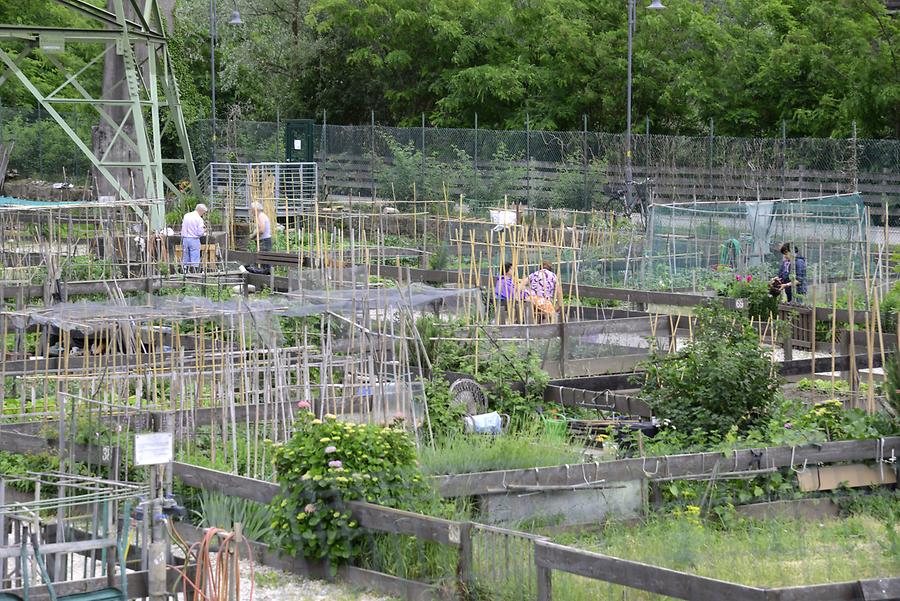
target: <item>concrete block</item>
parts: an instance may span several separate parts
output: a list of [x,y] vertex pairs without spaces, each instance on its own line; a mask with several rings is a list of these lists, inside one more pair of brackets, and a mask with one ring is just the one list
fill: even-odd
[[609,519],[635,518],[641,515],[645,504],[646,487],[642,479],[612,483],[606,487],[597,489],[518,493],[487,495],[481,497],[482,520],[492,524],[512,523],[531,520],[548,525],[572,525],[593,524]]

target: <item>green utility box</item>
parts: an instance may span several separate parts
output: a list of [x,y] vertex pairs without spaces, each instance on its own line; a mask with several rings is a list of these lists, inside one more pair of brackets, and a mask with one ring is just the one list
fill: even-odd
[[285,154],[286,162],[312,162],[314,159],[314,122],[310,119],[299,119],[285,121]]

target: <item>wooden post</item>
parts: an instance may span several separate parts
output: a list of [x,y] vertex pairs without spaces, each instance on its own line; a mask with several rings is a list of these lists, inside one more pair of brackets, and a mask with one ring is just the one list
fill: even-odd
[[559,371],[560,377],[565,378],[566,376],[566,354],[567,340],[564,315],[563,311],[560,311],[559,330],[560,343],[559,360]]
[[848,292],[848,311],[849,315],[848,334],[849,368],[849,384],[851,393],[858,391],[857,380],[857,374],[855,342],[854,338],[855,328],[854,301],[853,289],[851,287]]
[[536,565],[537,589],[537,601],[552,601],[552,569],[540,565]]
[[787,319],[785,336],[783,342],[783,356],[784,361],[791,361],[793,358],[793,332],[795,316],[793,310],[786,312]]
[[472,522],[463,522],[459,524],[459,542],[457,572],[457,582],[459,597],[462,600],[472,599],[473,595],[473,555],[471,531],[472,531]]
[[232,564],[229,571],[228,594],[228,601],[239,601],[239,574],[240,567],[237,554],[238,546],[243,541],[242,532],[242,522],[235,522],[233,526],[234,538],[233,542],[234,548],[229,553],[228,559]]

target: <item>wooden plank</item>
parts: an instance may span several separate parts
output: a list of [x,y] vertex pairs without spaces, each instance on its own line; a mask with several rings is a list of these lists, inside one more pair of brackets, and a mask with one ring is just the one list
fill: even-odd
[[353,566],[340,566],[338,570],[338,577],[344,582],[358,588],[375,590],[382,594],[401,598],[407,601],[437,601],[443,598],[438,587],[424,583],[382,573]]
[[[86,551],[97,550],[116,546],[117,542],[115,537],[108,537],[110,538],[82,540],[66,542],[44,544],[39,547],[41,555],[56,553],[80,553]],[[21,548],[17,545],[13,546],[0,547],[0,558],[13,558],[21,556]],[[26,551],[29,556],[34,556],[34,551],[33,547],[29,546]]]
[[843,582],[826,584],[786,587],[767,590],[768,601],[863,601],[859,582]]
[[[95,282],[60,282],[65,289],[66,294],[70,296],[74,295],[107,294],[106,283],[99,281]],[[15,299],[20,290],[26,299],[43,297],[44,287],[40,285],[15,285],[0,287],[0,296],[3,300]],[[146,290],[147,278],[116,279],[116,284],[124,292],[138,292]],[[165,286],[158,278],[152,278],[151,283],[153,290],[159,290]],[[180,287],[182,283],[173,283],[170,287]]]
[[605,392],[600,392],[552,385],[548,385],[544,391],[544,401],[553,402],[576,407],[580,406],[609,411],[614,411],[620,414],[644,417],[652,417],[652,411],[647,403],[635,396]]
[[[468,496],[507,493],[507,486],[576,486],[599,481],[611,482],[629,480],[710,475],[717,463],[729,471],[744,471],[774,467],[813,465],[820,463],[873,460],[879,448],[879,440],[855,440],[803,445],[793,447],[787,446],[737,450],[727,453],[714,452],[642,458],[537,468],[472,473],[449,476],[438,476],[434,478],[441,494],[446,497]],[[884,438],[884,457],[890,458],[891,454],[900,455],[900,437]]]
[[[548,385],[597,391],[634,389],[639,388],[641,384],[633,382],[633,378],[637,378],[639,383],[643,375],[638,372],[627,372],[629,373],[606,374],[583,377],[561,378],[553,378]],[[782,376],[807,375],[810,371],[810,359],[805,359],[779,362],[779,370]],[[819,357],[815,359],[815,372],[831,371],[832,357]],[[835,369],[839,371],[849,370],[850,362],[849,354],[835,357]],[[857,354],[856,359],[857,364],[862,364],[868,361],[868,356],[864,354]],[[881,359],[880,354],[875,354],[873,358],[873,367],[881,367]]]
[[859,584],[863,594],[863,598],[867,601],[888,601],[900,599],[900,578],[883,578],[881,579],[860,580]]
[[[642,336],[649,336],[658,328],[662,328],[663,320],[659,319],[657,324],[655,317],[627,317],[623,318],[571,321],[563,324],[566,336],[576,336],[612,334],[632,334]],[[558,337],[560,324],[538,324],[520,325],[490,325],[485,327],[492,337],[503,339],[507,338],[514,339],[532,339]],[[684,318],[679,323],[678,332],[684,334],[689,333],[688,318]]]
[[[97,578],[53,583],[53,590],[59,598],[72,595],[100,590],[107,587],[107,576]],[[148,571],[131,572],[127,576],[128,598],[131,599],[147,597],[149,593],[148,584]],[[46,585],[32,585],[28,591],[28,601],[51,601],[49,589]],[[181,576],[175,571],[170,568],[167,574],[167,590],[175,590],[176,585],[180,588]],[[3,591],[25,599],[25,590],[20,588]],[[120,582],[118,575],[116,575],[116,583]]]
[[[337,576],[339,580],[358,588],[374,590],[382,594],[399,597],[411,601],[430,601],[442,598],[437,587],[427,584],[353,566],[344,565],[337,568]],[[331,579],[328,567],[324,562],[308,562],[302,557],[288,557],[267,545],[256,541],[246,540],[253,553],[253,558],[256,563],[309,578],[324,580]],[[175,528],[189,545],[201,541],[205,530],[183,522],[175,522]],[[216,552],[219,547],[213,546],[210,551]]]
[[363,527],[373,530],[409,535],[458,548],[461,544],[461,535],[462,523],[450,520],[442,519],[358,501],[351,501],[349,504],[353,518]]
[[534,558],[537,565],[590,578],[676,598],[697,601],[767,601],[765,590],[649,565],[644,563],[616,558],[543,541],[535,541],[534,546]]
[[832,490],[845,486],[851,488],[878,485],[893,484],[897,483],[897,475],[892,466],[884,466],[880,468],[862,464],[852,464],[848,465],[822,466],[808,466],[797,474],[800,490],[806,492]]
[[784,500],[736,506],[735,510],[743,516],[759,519],[765,518],[800,519],[819,521],[825,518],[836,518],[840,516],[840,507],[832,500],[828,498],[810,498],[806,499]]
[[[608,374],[626,372],[632,372],[639,363],[646,361],[649,355],[645,352],[640,354],[630,354],[608,357],[568,360],[566,362],[566,375],[574,377],[596,374]],[[554,358],[550,358],[541,366],[550,378],[557,378],[562,376],[559,364]]]
[[[35,436],[7,430],[0,430],[0,450],[16,453],[37,455],[49,452],[58,448],[58,442],[54,440],[48,440],[43,436]],[[99,447],[95,446],[89,447],[85,445],[67,442],[66,447],[67,452],[70,452],[76,461],[88,463],[95,465],[109,465],[113,462],[115,447]],[[40,424],[46,427],[46,422]]]
[[173,462],[172,467],[173,476],[180,478],[184,484],[198,488],[225,493],[230,496],[243,498],[265,504],[269,504],[280,491],[279,485],[251,478],[226,473],[211,469],[179,462]]

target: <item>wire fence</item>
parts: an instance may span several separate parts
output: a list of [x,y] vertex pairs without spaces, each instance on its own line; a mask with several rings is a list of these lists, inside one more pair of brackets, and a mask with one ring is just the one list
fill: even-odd
[[[625,135],[590,131],[495,130],[381,126],[373,122],[354,126],[319,124],[314,127],[315,160],[320,163],[321,197],[351,197],[400,201],[465,195],[470,203],[496,204],[505,198],[537,206],[579,209],[605,208],[625,198]],[[634,181],[646,183],[641,193],[662,201],[801,198],[859,191],[870,205],[900,201],[900,140],[813,138],[739,138],[714,135],[682,136],[653,134],[648,131],[632,136]],[[90,176],[89,162],[47,115],[39,110],[0,108],[0,143],[16,142],[9,166],[23,176],[45,180],[78,182]],[[218,123],[216,154],[218,162],[279,162],[285,160],[285,123],[229,120]],[[192,150],[199,172],[211,161],[213,137],[209,120],[190,124]],[[85,140],[90,141],[91,116],[72,111],[70,122]],[[176,180],[185,178],[174,165],[169,175]]]

